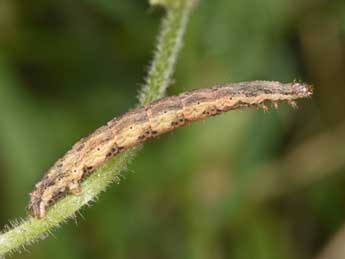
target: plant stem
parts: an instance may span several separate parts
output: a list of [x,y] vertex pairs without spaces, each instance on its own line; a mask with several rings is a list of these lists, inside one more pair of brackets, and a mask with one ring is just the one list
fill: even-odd
[[152,102],[152,101],[165,95],[166,90],[171,83],[171,79],[177,59],[179,51],[182,45],[182,41],[191,8],[191,4],[187,4],[190,0],[184,0],[185,4],[177,7],[170,7],[165,19],[163,19],[161,31],[159,36],[154,59],[149,71],[146,81],[146,85],[144,86],[140,95],[140,104],[143,105]]
[[[82,194],[78,196],[69,195],[62,199],[50,208],[45,218],[39,219],[28,217],[18,223],[12,223],[12,226],[0,235],[0,257],[20,249],[37,241],[46,237],[48,233],[70,218],[85,205],[87,205],[94,201],[100,193],[106,189],[112,182],[119,182],[121,172],[125,170],[129,162],[135,155],[139,148],[133,148],[115,157],[107,162],[82,183]],[[146,82],[141,92],[139,104],[143,105],[163,96],[170,83],[179,51],[182,45],[182,40],[192,6],[188,0],[183,0],[183,3],[178,6],[166,6],[167,12],[163,19],[155,53],[154,58],[147,77]]]

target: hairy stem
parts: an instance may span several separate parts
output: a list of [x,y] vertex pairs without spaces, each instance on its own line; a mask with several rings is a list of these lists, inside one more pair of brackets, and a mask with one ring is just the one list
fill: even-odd
[[[118,155],[106,163],[89,177],[82,185],[82,193],[78,196],[69,195],[58,202],[49,210],[45,218],[39,220],[35,218],[29,217],[19,222],[12,223],[12,227],[9,227],[5,232],[0,235],[0,257],[20,249],[43,238],[52,230],[71,217],[84,206],[95,200],[99,194],[103,191],[113,182],[119,182],[121,172],[125,170],[127,165],[137,152],[138,148],[134,148]],[[192,6],[189,1],[195,0],[182,0],[178,6],[165,5],[167,12],[163,19],[155,53],[154,58],[147,77],[146,82],[141,92],[140,97],[139,104],[143,105],[148,103],[163,96],[170,83],[179,51],[182,45],[182,40]]]
[[149,71],[145,86],[143,88],[140,95],[140,104],[146,104],[152,102],[152,101],[165,95],[165,92],[170,83],[171,79],[177,59],[179,50],[181,49],[182,44],[182,40],[188,19],[191,8],[191,4],[186,4],[190,1],[184,0],[185,4],[177,7],[170,7],[166,17],[163,21],[153,62]]

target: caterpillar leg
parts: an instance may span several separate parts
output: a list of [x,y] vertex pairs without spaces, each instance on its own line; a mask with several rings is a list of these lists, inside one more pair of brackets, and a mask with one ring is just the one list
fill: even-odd
[[74,195],[80,195],[82,191],[81,187],[79,182],[75,181],[68,185],[69,193],[70,193]]

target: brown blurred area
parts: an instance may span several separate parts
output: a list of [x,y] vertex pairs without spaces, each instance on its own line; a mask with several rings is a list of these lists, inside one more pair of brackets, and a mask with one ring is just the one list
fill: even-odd
[[[12,258],[159,258],[308,259],[344,259],[345,182],[345,2],[341,0],[216,0],[201,0],[191,19],[173,84],[169,90],[170,95],[201,87],[208,87],[217,83],[255,80],[306,81],[314,85],[315,93],[311,99],[300,102],[297,111],[283,104],[277,111],[273,109],[266,113],[254,110],[233,112],[192,125],[148,142],[125,174],[125,179],[105,192],[93,206],[82,211],[83,217],[78,219],[78,227],[72,221],[55,232],[54,236],[29,248],[30,253],[15,254]],[[0,220],[2,227],[12,219],[25,216],[27,194],[46,169],[76,141],[109,120],[133,107],[152,55],[160,18],[165,13],[159,8],[151,8],[146,1],[133,0],[37,1],[0,0]]]

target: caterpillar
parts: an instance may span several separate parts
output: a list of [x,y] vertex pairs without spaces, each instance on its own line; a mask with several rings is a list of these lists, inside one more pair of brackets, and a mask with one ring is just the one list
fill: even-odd
[[228,111],[240,108],[255,106],[267,110],[265,103],[272,103],[275,107],[280,102],[287,102],[295,107],[295,100],[312,96],[312,87],[306,84],[297,82],[284,84],[279,82],[261,81],[247,82],[218,85],[211,88],[199,89],[160,99],[139,108],[134,109],[117,118],[112,119],[105,125],[96,130],[88,136],[80,140],[46,172],[41,181],[36,184],[33,191],[29,195],[28,214],[37,218],[44,218],[47,210],[60,199],[67,194],[77,195],[81,193],[81,183],[86,177],[94,172],[105,161],[119,153],[144,141],[193,122]]

